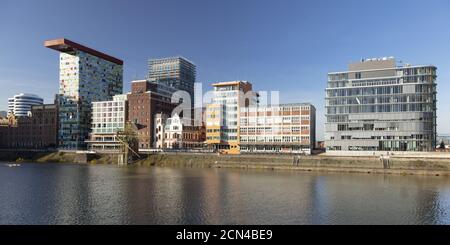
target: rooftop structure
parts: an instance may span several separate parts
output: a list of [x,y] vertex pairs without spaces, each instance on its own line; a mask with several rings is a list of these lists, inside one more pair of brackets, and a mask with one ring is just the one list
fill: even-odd
[[44,46],[51,49],[64,53],[71,53],[75,51],[81,51],[89,54],[103,59],[114,63],[119,65],[123,65],[123,61],[121,60],[101,52],[85,46],[69,40],[64,38],[59,38],[61,39],[48,40],[44,42]]

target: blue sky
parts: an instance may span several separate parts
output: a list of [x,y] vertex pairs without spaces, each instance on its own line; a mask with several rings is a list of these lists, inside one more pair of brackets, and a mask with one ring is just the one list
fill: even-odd
[[19,92],[37,93],[50,103],[58,89],[58,52],[42,47],[44,40],[64,37],[102,51],[124,60],[124,90],[128,92],[131,79],[145,78],[148,58],[181,55],[193,61],[197,65],[198,81],[203,82],[205,91],[214,81],[250,80],[256,90],[279,90],[281,102],[312,102],[317,108],[318,139],[323,137],[324,109],[324,90],[326,86],[327,72],[345,70],[349,62],[372,57],[394,56],[405,63],[420,64],[432,64],[438,66],[438,133],[450,133],[450,114],[446,105],[450,103],[449,89],[450,69],[450,0],[417,1],[384,0],[370,1],[331,0],[299,1],[229,0],[216,1],[212,0],[118,1],[109,0],[42,1],[1,0],[0,8],[0,110],[6,110],[8,97]]

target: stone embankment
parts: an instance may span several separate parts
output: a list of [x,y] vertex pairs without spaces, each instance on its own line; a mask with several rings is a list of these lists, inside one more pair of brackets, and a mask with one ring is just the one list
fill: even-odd
[[388,159],[381,159],[378,157],[364,157],[324,156],[320,155],[316,156],[273,155],[224,155],[202,154],[166,154],[150,155],[136,163],[140,165],[161,166],[189,167],[228,168],[252,169],[281,170],[318,171],[346,172],[347,173],[379,173],[402,174],[439,175],[450,175],[450,159],[444,158],[421,158],[399,157],[391,157]]
[[9,162],[26,162],[49,163],[76,163],[109,164],[117,164],[117,155],[111,154],[93,154],[72,152],[52,151],[53,152],[43,151],[19,150],[18,151],[6,150],[0,150],[0,161]]
[[[178,167],[217,168],[255,169],[268,170],[324,171],[352,173],[366,173],[399,174],[435,175],[450,176],[450,158],[440,157],[422,157],[418,156],[414,157],[401,155],[393,156],[383,160],[376,156],[335,156],[317,155],[313,156],[283,155],[246,154],[238,155],[222,155],[203,153],[176,153],[164,154],[160,153],[156,154],[142,155],[141,159],[134,162],[134,165],[145,166]],[[0,151],[0,161],[26,161],[39,162],[72,163],[111,164],[117,164],[117,155],[111,154],[92,154],[69,152],[50,152],[28,151]]]

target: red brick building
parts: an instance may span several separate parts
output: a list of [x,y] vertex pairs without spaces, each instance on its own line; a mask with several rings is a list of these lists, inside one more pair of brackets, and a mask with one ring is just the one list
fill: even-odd
[[57,136],[58,132],[58,108],[56,104],[48,104],[44,105],[31,106],[31,117],[18,117],[16,118],[12,115],[0,125],[0,148],[40,149],[56,148],[58,144]]
[[128,117],[127,121],[129,121],[136,124],[139,141],[139,149],[147,149],[154,148],[154,119],[156,114],[159,113],[171,114],[172,110],[178,105],[171,103],[170,91],[166,94],[163,93],[162,89],[157,86],[161,86],[161,85],[144,80],[132,81],[131,92],[127,95],[128,103]]

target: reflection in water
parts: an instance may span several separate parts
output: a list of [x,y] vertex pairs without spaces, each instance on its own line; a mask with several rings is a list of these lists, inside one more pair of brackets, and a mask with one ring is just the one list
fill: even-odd
[[432,177],[353,174],[253,171],[210,169],[149,168],[60,164],[24,164],[19,168],[9,168],[0,163],[0,224],[450,224],[450,179],[445,177]]

